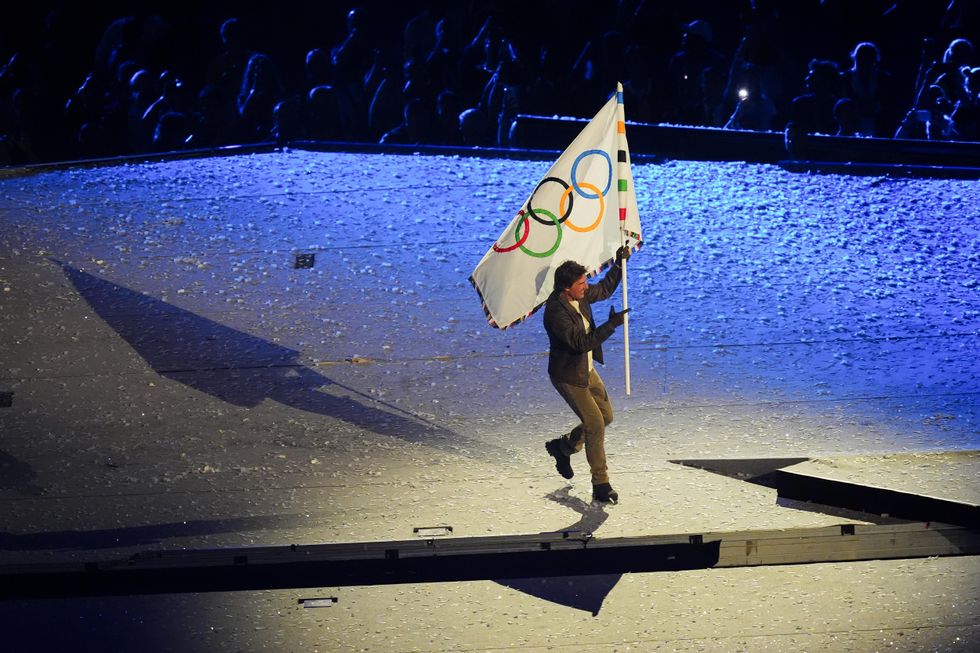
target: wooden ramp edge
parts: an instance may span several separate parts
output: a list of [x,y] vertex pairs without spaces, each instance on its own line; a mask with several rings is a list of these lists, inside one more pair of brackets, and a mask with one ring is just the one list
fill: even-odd
[[580,531],[511,536],[424,538],[412,540],[171,551],[147,551],[127,559],[67,564],[13,565],[0,568],[0,599],[37,599],[87,596],[209,592],[531,578],[555,576],[636,573],[699,569],[969,555],[980,553],[980,530],[951,525],[920,522],[882,525],[846,524],[831,527],[646,536],[602,539]]

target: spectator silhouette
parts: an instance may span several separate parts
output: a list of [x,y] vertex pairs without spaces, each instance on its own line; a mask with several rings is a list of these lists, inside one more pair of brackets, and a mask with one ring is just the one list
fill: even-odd
[[517,114],[520,102],[521,79],[519,67],[515,61],[503,60],[498,66],[485,91],[485,105],[492,124],[495,128],[495,144],[501,147],[508,147],[510,127]]
[[371,48],[365,25],[368,19],[364,9],[359,7],[353,7],[348,13],[346,19],[346,33],[341,43],[331,49],[331,61],[334,68],[335,80],[342,83],[354,82],[362,76]]
[[460,104],[458,96],[451,90],[446,89],[437,96],[438,144],[457,145],[462,142],[459,124]]
[[132,60],[137,62],[141,65],[146,65],[146,59],[140,47],[140,27],[139,20],[133,16],[125,16],[112,21],[103,32],[94,54],[94,65],[92,73],[107,76],[114,70],[115,62],[126,60]]
[[234,105],[227,102],[224,91],[215,84],[206,84],[198,94],[199,115],[191,144],[195,147],[212,147],[241,142],[240,126],[237,109]]
[[466,98],[473,99],[481,98],[485,92],[486,88],[502,61],[517,62],[517,52],[512,42],[502,34],[497,21],[490,17],[482,25],[476,36],[464,49],[462,59],[463,72],[461,73],[462,87],[461,95]]
[[771,0],[753,0],[750,4],[744,34],[737,47],[731,61],[728,83],[724,92],[725,102],[734,103],[745,76],[745,71],[751,68],[761,87],[760,91],[772,101],[777,111],[774,122],[782,119],[791,99],[786,82],[793,74],[792,60],[786,44],[788,27],[787,21],[779,15],[779,7]]
[[18,51],[12,53],[0,71],[0,89],[5,93],[11,93],[18,88],[30,85],[34,81],[29,77],[28,65],[25,60],[24,54]]
[[348,12],[346,20],[346,33],[342,42],[331,50],[331,60],[333,67],[333,87],[339,101],[346,107],[351,107],[350,115],[351,121],[347,138],[351,140],[363,134],[370,100],[366,95],[364,88],[364,78],[373,62],[371,54],[373,49],[369,32],[372,17],[362,7],[354,7]]
[[13,93],[11,99],[11,123],[8,129],[10,134],[8,145],[10,149],[8,155],[12,160],[22,162],[35,162],[43,159],[43,146],[39,141],[39,134],[42,134],[44,125],[38,123],[36,110],[37,102],[30,88],[18,88]]
[[494,144],[495,133],[491,133],[489,119],[481,103],[476,106],[465,110],[459,115],[459,128],[462,141],[464,145],[472,147],[490,146]]
[[417,144],[433,142],[435,134],[436,118],[434,111],[421,99],[416,98],[409,101],[404,108],[404,118],[401,124],[388,132],[381,139],[381,144]]
[[191,123],[187,114],[176,111],[166,111],[157,121],[152,135],[151,148],[155,151],[161,152],[181,150],[185,147],[191,137]]
[[436,26],[437,22],[428,6],[423,6],[418,14],[408,21],[405,27],[403,36],[404,48],[403,57],[404,61],[413,60],[425,61],[436,45],[437,41]]
[[[560,95],[566,86],[568,68],[560,58],[557,48],[542,44],[539,48],[537,58],[537,66],[533,73],[526,76],[523,84],[522,111],[539,115],[551,114],[555,112],[554,98]],[[633,84],[642,85],[649,79],[639,71],[647,59],[636,53],[635,57],[627,56],[627,61],[635,63],[634,74],[623,80],[624,88]],[[641,119],[638,114],[639,102],[636,95],[631,93],[630,115],[634,119]],[[461,97],[461,102],[466,100]]]
[[168,113],[187,114],[191,112],[191,103],[182,80],[169,71],[165,71],[159,76],[160,95],[155,101],[151,103],[142,116],[142,120],[144,132],[150,135],[150,140],[155,143],[153,149],[159,151],[158,142],[169,143],[174,143],[175,139],[171,137],[172,133],[179,131],[176,119],[172,117],[169,120],[169,125],[165,130],[166,138],[162,140],[156,138],[156,131],[163,116]]
[[[628,119],[640,122],[651,122],[656,117],[655,98],[659,92],[650,69],[649,62],[650,57],[643,46],[631,46],[626,53],[625,73],[622,82],[625,95],[630,98]],[[553,92],[541,98],[553,98]]]
[[111,153],[110,143],[111,133],[101,121],[93,121],[82,124],[78,131],[76,142],[76,156],[86,159],[101,158]]
[[237,102],[238,112],[241,119],[243,136],[250,142],[266,140],[272,137],[273,109],[280,100],[282,88],[278,72],[271,58],[263,54],[253,54],[248,61]]
[[563,105],[565,112],[575,114],[587,112],[585,106],[586,102],[585,98],[592,98],[599,94],[603,82],[600,78],[600,65],[599,60],[601,56],[599,49],[594,40],[587,40],[570,68],[569,83],[581,91],[567,98]]
[[964,70],[964,98],[957,101],[951,116],[953,137],[960,140],[973,141],[980,141],[980,66]]
[[380,48],[373,48],[371,52],[372,62],[364,74],[361,92],[368,102],[368,107],[376,92],[378,87],[385,77],[390,67],[388,62],[390,55],[386,53]]
[[377,87],[369,107],[368,128],[369,136],[374,140],[378,140],[386,133],[400,124],[403,116],[404,104],[400,78],[393,69],[385,70],[385,76]]
[[[922,86],[919,95],[933,85],[940,87],[945,97],[953,102],[963,98],[963,79],[962,68],[972,65],[974,57],[974,46],[968,39],[958,38],[950,42],[940,61],[932,64],[922,78]],[[915,103],[918,104],[918,96]]]
[[[980,38],[980,4],[974,0],[950,0],[946,7],[940,26],[941,33],[950,37],[958,37],[963,38],[973,43],[977,43]],[[978,62],[974,61],[969,65],[976,66]]]
[[305,58],[305,70],[306,92],[315,87],[329,84],[331,80],[331,62],[329,54],[325,51],[319,48],[315,48],[308,51]]
[[186,35],[175,34],[166,18],[156,15],[122,17],[112,22],[103,33],[95,52],[95,57],[92,72],[101,79],[111,79],[120,63],[129,60],[136,62],[139,66],[154,70],[166,69],[176,47],[173,43]]
[[738,88],[735,108],[725,125],[726,129],[735,129],[761,131],[768,131],[772,126],[772,122],[776,112],[775,105],[766,93],[760,78],[760,71],[753,67],[747,67],[743,73],[743,82]]
[[286,144],[292,141],[306,139],[306,122],[304,114],[304,103],[300,98],[290,97],[276,104],[273,110],[273,126],[272,135],[278,144]]
[[933,85],[926,88],[920,96],[919,101],[913,109],[909,111],[901,123],[894,138],[911,139],[946,140],[952,135],[952,122],[950,116],[954,107],[946,97],[942,88],[937,85]]
[[852,66],[841,74],[842,94],[854,101],[853,109],[857,112],[858,122],[856,133],[865,136],[876,136],[882,133],[883,114],[886,106],[890,104],[888,90],[890,83],[889,76],[879,68],[880,56],[877,46],[870,42],[863,42],[856,45],[850,55]]
[[611,30],[603,33],[595,42],[597,46],[595,50],[593,78],[596,85],[595,91],[599,94],[603,95],[603,88],[607,94],[611,80],[622,81],[625,72],[624,47],[626,40],[624,33]]
[[726,122],[728,114],[724,95],[726,87],[727,80],[723,66],[707,68],[701,72],[701,87],[703,126],[722,127]]
[[129,91],[127,105],[127,142],[130,151],[135,152],[145,151],[148,147],[150,142],[150,136],[144,126],[143,117],[158,96],[155,81],[152,75],[146,69],[139,69],[129,78]]
[[443,18],[435,25],[435,41],[433,47],[423,59],[426,72],[437,88],[448,88],[455,89],[459,81],[458,71],[460,52],[449,31],[451,23],[448,18]]
[[307,96],[307,133],[310,138],[316,140],[351,140],[351,135],[347,127],[351,120],[346,115],[349,110],[349,106],[345,107],[342,103],[343,97],[337,92],[333,86],[324,85],[312,88]]
[[861,116],[857,102],[853,99],[848,97],[842,98],[835,103],[833,110],[833,115],[838,127],[835,136],[857,136],[862,135],[867,136],[871,134],[861,132]]
[[113,98],[124,100],[128,107],[128,97],[130,93],[130,82],[132,78],[140,69],[139,65],[134,61],[128,60],[119,64],[116,69],[113,86],[111,90]]
[[833,108],[839,98],[839,68],[835,62],[815,59],[810,62],[807,75],[804,83],[806,92],[793,99],[790,109],[790,123],[793,123],[793,131],[808,134],[818,133],[825,134],[835,134],[838,129],[833,113]]
[[86,68],[91,62],[90,57],[80,56],[82,45],[77,29],[77,23],[83,10],[79,8],[61,8],[49,12],[45,15],[43,31],[36,53],[37,67],[34,90],[42,93],[45,103],[52,102],[51,106],[61,106],[76,84],[86,73]]
[[[221,46],[219,53],[212,58],[207,67],[202,91],[207,99],[208,107],[202,107],[206,127],[202,135],[204,140],[210,140],[211,136],[218,138],[220,134],[226,134],[237,139],[241,137],[241,121],[239,117],[238,100],[248,62],[254,53],[248,45],[243,23],[237,18],[233,17],[225,20],[218,29]],[[217,121],[221,119],[230,120],[229,124],[222,128]]]
[[433,98],[434,94],[433,80],[428,77],[423,64],[414,59],[410,59],[405,61],[402,68],[403,72],[404,83],[402,89],[402,93],[406,101],[417,99],[429,100]]
[[[6,53],[7,64],[0,70],[0,133],[8,135],[7,152],[18,162],[31,162],[49,159],[62,149],[66,140],[74,136],[77,125],[67,126],[64,117],[65,98],[77,82],[79,76],[68,74],[78,62],[74,61],[59,62],[57,58],[62,53],[51,41],[68,33],[58,27],[57,12],[50,12],[44,20],[43,45]],[[0,46],[10,44],[0,42]]]
[[132,75],[140,69],[135,62],[127,60],[119,63],[115,70],[111,83],[106,85],[101,120],[107,131],[107,148],[104,155],[126,151],[128,147],[128,113],[129,102],[128,83]]
[[[74,137],[73,149],[64,152],[70,156],[100,156],[103,152],[104,134],[100,125],[108,102],[107,91],[95,73],[88,74],[82,83],[65,104],[64,118]],[[33,114],[30,123],[40,129],[44,122],[38,123],[39,116]],[[43,154],[35,151],[37,143],[32,140],[32,151],[36,154]],[[84,126],[85,138],[80,137]]]
[[247,45],[241,22],[236,18],[229,18],[222,23],[219,29],[221,45],[221,50],[209,63],[205,80],[207,84],[211,84],[231,99],[237,94],[248,62],[252,54]]
[[668,65],[669,91],[674,101],[674,110],[668,118],[682,124],[697,125],[709,124],[710,118],[704,107],[716,104],[721,99],[705,95],[705,81],[718,78],[712,74],[713,69],[724,69],[724,57],[711,48],[713,33],[711,26],[706,20],[698,19],[683,26],[682,44],[681,49],[672,56]]

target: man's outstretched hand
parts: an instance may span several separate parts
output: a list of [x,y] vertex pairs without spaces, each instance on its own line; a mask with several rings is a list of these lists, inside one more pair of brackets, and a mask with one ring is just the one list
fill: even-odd
[[629,241],[627,241],[626,244],[621,246],[616,252],[616,263],[618,264],[624,261],[629,259],[631,255],[631,251],[629,245]]
[[610,323],[615,327],[623,326],[624,322],[626,313],[628,313],[630,309],[628,308],[622,311],[617,312],[613,306],[610,306],[608,321]]

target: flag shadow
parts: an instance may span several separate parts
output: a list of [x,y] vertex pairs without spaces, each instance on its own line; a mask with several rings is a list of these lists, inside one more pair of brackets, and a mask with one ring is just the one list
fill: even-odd
[[[622,573],[609,574],[577,575],[507,579],[494,579],[496,583],[553,603],[589,612],[594,616],[598,615],[605,599],[622,577]],[[609,517],[600,503],[588,503],[569,494],[570,486],[566,486],[547,495],[546,498],[569,508],[582,515],[579,521],[557,532],[568,532],[579,531],[593,534]]]
[[35,483],[37,475],[32,466],[16,458],[4,450],[0,450],[0,489],[9,489],[22,495],[39,496],[44,493],[43,488]]
[[158,374],[233,405],[251,408],[268,399],[305,412],[332,417],[378,434],[472,456],[501,458],[506,452],[430,422],[398,407],[365,395],[366,403],[343,394],[363,394],[302,365],[297,351],[226,326],[163,301],[87,273],[66,264],[59,263],[67,277],[90,306]]

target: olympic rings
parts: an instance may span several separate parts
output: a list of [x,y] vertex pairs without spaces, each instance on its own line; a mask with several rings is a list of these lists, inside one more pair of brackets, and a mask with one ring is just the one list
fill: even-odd
[[[578,185],[591,189],[597,194],[593,197],[599,198],[599,210],[595,221],[587,227],[580,227],[574,224],[569,220],[565,222],[565,226],[577,232],[584,233],[591,231],[597,228],[603,217],[605,212],[603,194],[599,194],[599,189],[595,186],[587,182],[581,182]],[[559,209],[562,211],[566,198],[571,199],[571,192],[577,188],[573,187],[566,190],[561,197],[559,203]]]
[[[556,228],[557,233],[555,242],[549,250],[542,252],[533,252],[521,244],[518,245],[524,253],[534,257],[543,258],[551,256],[558,248],[562,239],[562,233],[561,224],[559,220],[555,215],[548,211],[543,209],[538,209],[538,211],[551,218]],[[517,240],[517,231],[515,228],[515,240]],[[527,234],[524,235],[526,240]],[[529,227],[526,232],[529,232]]]
[[530,233],[530,227],[528,219],[523,209],[519,213],[517,217],[524,216],[523,223],[525,230],[523,237],[517,240],[518,229],[519,231],[521,225],[520,221],[515,228],[515,238],[517,241],[516,245],[504,248],[499,247],[495,242],[493,246],[493,250],[499,253],[503,253],[511,251],[521,246],[527,239]]
[[[571,183],[578,194],[587,199],[596,199],[607,194],[610,190],[613,173],[613,166],[609,154],[603,150],[595,149],[585,151],[578,155],[573,163],[571,171]],[[585,186],[586,184],[579,184],[576,180],[576,173],[579,163],[587,156],[593,154],[598,154],[605,158],[607,164],[609,169],[606,187],[601,193],[595,188],[596,194],[587,194],[578,186]]]
[[[545,177],[535,188],[525,207],[519,211],[514,229],[514,244],[505,247],[495,242],[491,249],[498,253],[506,253],[519,249],[527,255],[539,258],[551,257],[558,249],[562,240],[562,224],[579,233],[585,233],[595,230],[601,222],[605,213],[605,197],[611,189],[614,170],[610,156],[605,150],[591,149],[581,153],[575,158],[570,170],[571,184],[558,177]],[[576,180],[579,165],[586,157],[592,155],[598,155],[604,158],[608,167],[607,181],[603,190],[589,182]],[[555,225],[557,238],[549,249],[539,252],[533,251],[525,245],[530,235],[531,225],[529,218],[545,226]],[[572,215],[576,195],[586,199],[599,199],[598,213],[595,220],[587,226],[581,227],[572,223],[569,219]],[[559,216],[544,208],[533,208],[534,199],[540,189],[548,182],[558,183],[564,190],[558,201]]]
[[[533,199],[539,189],[547,182],[554,182],[559,184],[567,190],[570,185],[558,177],[546,177],[538,184],[528,201],[527,205],[528,211],[533,218],[538,222],[548,227],[551,223],[539,217],[532,207]],[[573,206],[573,202],[570,202],[567,212],[563,212],[561,217],[557,218],[559,224],[563,222],[570,216]],[[552,220],[556,219],[552,216]],[[549,217],[552,214],[548,213]]]

